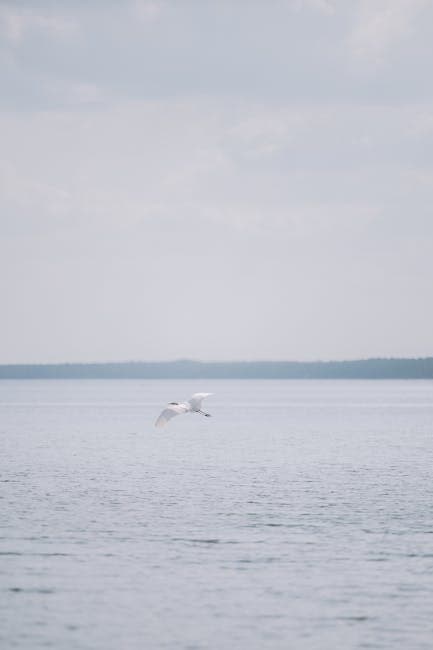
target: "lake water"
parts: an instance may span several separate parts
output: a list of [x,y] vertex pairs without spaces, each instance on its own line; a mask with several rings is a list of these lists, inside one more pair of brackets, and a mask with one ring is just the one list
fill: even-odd
[[[378,648],[433,648],[433,382],[421,381],[183,381],[0,381],[0,647],[5,648],[73,650],[327,649]],[[205,404],[213,418],[185,414],[158,431],[152,425],[165,402],[184,399],[196,391],[216,392]]]

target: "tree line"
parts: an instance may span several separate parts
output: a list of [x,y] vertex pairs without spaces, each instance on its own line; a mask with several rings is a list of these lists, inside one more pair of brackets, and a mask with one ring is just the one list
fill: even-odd
[[188,360],[157,362],[130,361],[124,362],[96,363],[24,364],[0,365],[0,379],[433,379],[433,357],[408,359],[400,358],[382,358],[346,361],[318,361],[308,362],[286,361],[250,361],[208,362]]

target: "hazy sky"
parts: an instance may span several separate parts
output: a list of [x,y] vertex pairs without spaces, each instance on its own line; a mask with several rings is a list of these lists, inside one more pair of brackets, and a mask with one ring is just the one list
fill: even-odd
[[201,359],[326,359],[433,355],[433,0],[210,0],[14,2],[0,1],[0,306],[0,362],[79,361],[192,358]]

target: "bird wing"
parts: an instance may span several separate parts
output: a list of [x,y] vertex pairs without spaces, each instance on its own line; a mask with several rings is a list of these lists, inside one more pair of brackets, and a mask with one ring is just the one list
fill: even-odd
[[194,393],[188,402],[192,410],[198,410],[201,408],[202,400],[211,395],[213,395],[213,393]]
[[188,409],[182,403],[177,405],[168,405],[161,413],[157,419],[155,423],[155,427],[161,427],[165,425],[171,419],[176,416],[180,414],[186,413]]

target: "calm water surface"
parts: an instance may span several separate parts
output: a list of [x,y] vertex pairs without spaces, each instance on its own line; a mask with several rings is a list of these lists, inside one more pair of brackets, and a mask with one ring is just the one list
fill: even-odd
[[[0,387],[0,644],[2,648],[77,650],[164,649],[170,650],[390,648],[433,648],[433,382],[246,381],[2,381]],[[166,401],[183,399],[201,390],[216,392],[205,404],[214,416],[209,419],[196,415],[181,416],[162,430],[153,429],[153,421]]]

